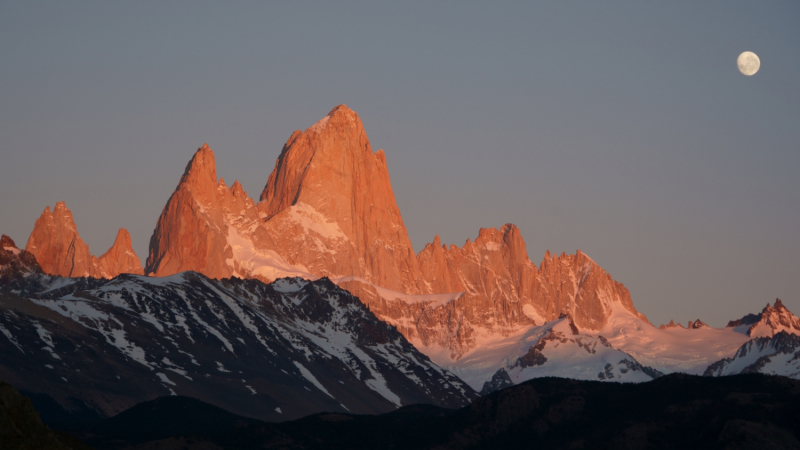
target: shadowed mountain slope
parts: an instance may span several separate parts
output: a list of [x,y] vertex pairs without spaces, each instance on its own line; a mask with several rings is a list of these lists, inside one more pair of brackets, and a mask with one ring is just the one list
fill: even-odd
[[[110,280],[54,277],[33,271],[0,279],[0,378],[29,393],[47,395],[68,412],[109,417],[139,402],[176,393],[198,398],[241,415],[279,421],[323,411],[366,413],[388,412],[406,404],[423,403],[459,407],[478,395],[450,372],[440,368],[412,346],[396,329],[377,318],[357,299],[325,278],[311,281],[290,277],[266,284],[258,280],[227,279],[215,280],[190,271],[163,278],[123,275]],[[1,250],[0,258],[23,260],[26,252]],[[21,262],[13,266],[28,270]]]

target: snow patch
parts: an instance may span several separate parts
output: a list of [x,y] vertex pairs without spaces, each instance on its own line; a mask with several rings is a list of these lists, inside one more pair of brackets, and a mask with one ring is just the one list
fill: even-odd
[[297,278],[285,278],[274,281],[271,285],[275,291],[283,293],[292,293],[297,292],[301,290],[309,283],[304,280]]
[[162,383],[165,383],[174,386],[176,386],[176,384],[170,380],[169,379],[166,374],[165,374],[161,372],[157,372],[156,375],[161,379]]
[[12,252],[15,255],[19,255],[21,252],[21,250],[15,247],[9,246],[3,246],[4,250]]
[[490,241],[485,244],[485,248],[489,251],[496,251],[500,250],[501,246],[501,244],[491,241]]
[[309,127],[307,131],[319,132],[323,129],[324,129],[330,118],[330,116],[326,116],[314,124],[310,127]]
[[544,319],[536,310],[531,304],[525,304],[522,308],[523,314],[527,317],[535,322],[535,324],[542,324],[546,322]]
[[45,348],[44,346],[43,349],[49,352],[53,358],[57,359],[61,359],[59,355],[55,353],[53,342],[51,337],[48,331],[41,326],[38,322],[33,322],[33,323],[40,338],[45,344]]
[[312,232],[325,239],[334,240],[347,240],[347,237],[336,223],[327,219],[326,217],[311,206],[298,201],[298,203],[288,208],[288,219],[299,225],[304,229],[306,233]]
[[300,363],[296,361],[293,361],[294,364],[305,378],[321,391],[327,395],[335,400],[335,396],[334,398],[321,383],[315,378],[313,374]]
[[0,326],[0,332],[2,332],[23,354],[25,353],[17,341],[8,329],[6,329],[1,323]]
[[353,276],[347,276],[332,279],[331,281],[338,285],[338,284],[349,281],[357,281],[369,286],[373,287],[380,297],[389,302],[398,300],[409,304],[428,303],[427,306],[433,309],[458,299],[464,294],[464,292],[437,294],[431,294],[413,295],[401,293],[390,289],[384,288],[369,282],[361,277]]
[[612,311],[606,324],[599,334],[607,338],[613,347],[631,355],[642,364],[652,367],[664,373],[682,372],[697,375],[701,375],[711,363],[734,355],[741,345],[747,342],[750,338],[729,328],[719,328],[703,327],[696,329],[685,329],[681,327],[660,329],[638,318],[618,304],[612,303]]
[[[228,226],[227,242],[233,252],[233,259],[225,260],[234,271],[234,275],[243,278],[251,276],[260,276],[272,280],[283,277],[300,277],[314,280],[316,277],[309,273],[308,269],[301,265],[291,265],[284,258],[274,251],[257,249],[251,240],[239,234],[233,226]],[[238,264],[240,269],[244,270],[244,274],[237,270],[234,261]]]

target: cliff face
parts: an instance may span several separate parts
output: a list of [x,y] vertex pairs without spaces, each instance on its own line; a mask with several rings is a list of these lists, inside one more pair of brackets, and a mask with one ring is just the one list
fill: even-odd
[[730,321],[727,326],[736,330],[753,338],[764,337],[771,337],[783,331],[792,334],[800,335],[800,319],[788,310],[783,304],[780,299],[776,299],[774,305],[767,304],[759,314],[749,314],[738,320]]
[[258,208],[266,218],[265,226],[277,244],[276,251],[287,259],[289,263],[302,265],[315,274],[331,276],[358,276],[382,287],[413,294],[430,292],[420,275],[411,243],[395,200],[383,150],[373,152],[358,114],[341,104],[335,108],[324,118],[303,132],[297,130],[287,142],[263,190]]
[[420,299],[416,301],[400,298],[387,301],[362,284],[348,282],[347,287],[368,302],[373,312],[396,326],[410,339],[423,346],[445,348],[451,359],[456,360],[484,341],[506,336],[533,325],[541,325],[567,314],[581,330],[601,330],[617,307],[647,322],[646,317],[635,310],[626,287],[611,278],[601,267],[580,251],[573,255],[551,256],[548,251],[539,269],[528,259],[524,241],[518,229],[512,224],[506,224],[500,229],[481,229],[475,241],[467,241],[462,247],[442,245],[438,236],[417,255],[420,271],[434,293],[462,292],[456,300],[444,303]]
[[541,313],[545,320],[552,320],[565,313],[570,315],[580,329],[599,330],[604,327],[613,307],[617,305],[638,318],[647,321],[646,317],[637,311],[632,302],[629,292],[622,283],[617,282],[604,270],[588,256],[578,250],[575,255],[568,255],[563,253],[559,256],[553,256],[547,252],[540,266],[531,290],[532,305]]
[[51,213],[50,206],[46,207],[41,216],[37,219],[25,249],[34,255],[45,273],[68,277],[98,277],[102,275],[97,258],[90,253],[88,245],[83,241],[79,235],[71,212],[63,201],[57,203]]
[[539,269],[528,259],[525,243],[518,228],[510,223],[498,229],[481,229],[476,239],[461,246],[443,246],[438,237],[415,256],[394,196],[383,150],[373,152],[359,115],[342,104],[305,131],[295,131],[284,146],[257,204],[246,195],[238,181],[230,188],[217,178],[214,153],[206,144],[195,153],[163,211],[153,232],[145,273],[160,277],[190,270],[215,278],[240,277],[271,281],[282,276],[329,277],[359,297],[379,317],[395,325],[408,338],[421,345],[439,347],[456,360],[491,336],[506,336],[521,329],[569,314],[580,329],[599,330],[606,324],[615,304],[643,319],[633,307],[628,291],[583,253],[553,257],[548,253]]
[[232,269],[224,262],[233,255],[227,247],[227,229],[223,220],[223,213],[217,193],[217,183],[215,162],[213,150],[206,144],[198,150],[188,164],[178,185],[163,210],[150,241],[150,249],[145,271],[148,275],[164,276],[188,270],[193,270],[215,278],[231,277]]
[[71,212],[63,201],[57,203],[52,211],[47,206],[36,222],[25,249],[35,257],[44,272],[48,274],[69,277],[113,278],[121,273],[143,273],[140,260],[133,251],[127,230],[121,229],[113,246],[99,259],[91,253],[89,247],[80,237]]
[[119,274],[126,273],[143,275],[144,273],[140,258],[137,256],[132,247],[131,238],[129,233],[125,228],[121,228],[118,233],[114,243],[108,251],[98,258],[99,266],[102,272],[106,274],[111,278]]

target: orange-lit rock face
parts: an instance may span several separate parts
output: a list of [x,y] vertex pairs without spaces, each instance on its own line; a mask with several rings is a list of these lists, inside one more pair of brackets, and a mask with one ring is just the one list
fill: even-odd
[[68,277],[112,278],[122,273],[143,274],[141,262],[132,249],[130,237],[126,229],[120,229],[114,244],[100,259],[92,255],[87,244],[80,238],[71,212],[63,202],[58,202],[52,212],[48,206],[36,222],[25,249],[34,256],[44,272],[53,275]]
[[178,185],[163,210],[150,241],[150,249],[145,270],[148,275],[164,276],[188,270],[193,270],[217,278],[229,277],[233,272],[224,261],[231,255],[224,252],[227,244],[221,206],[216,194],[217,183],[214,153],[207,145],[203,145],[188,164]]
[[278,246],[277,251],[291,263],[303,265],[313,273],[323,275],[358,276],[378,285],[406,293],[430,292],[422,281],[408,235],[395,200],[383,151],[373,152],[358,115],[342,104],[333,109],[327,116],[304,132],[296,131],[286,144],[267,183],[258,206],[267,219],[266,226]]
[[225,278],[235,275],[241,277],[251,276],[250,268],[242,267],[234,256],[233,236],[246,241],[245,247],[267,249],[275,247],[261,222],[253,201],[246,194],[237,180],[229,190],[222,179],[217,182],[214,152],[208,145],[202,145],[189,163],[178,185],[163,210],[150,241],[150,249],[145,271],[148,275],[165,276],[184,271],[192,270],[214,278]]
[[378,299],[362,286],[346,287],[361,291],[374,313],[397,326],[407,337],[427,346],[433,345],[449,349],[451,358],[456,359],[479,344],[480,339],[493,335],[505,336],[524,327],[556,319],[568,313],[580,329],[599,330],[605,325],[615,304],[646,320],[633,306],[626,288],[612,279],[607,273],[583,253],[553,257],[548,252],[540,268],[530,262],[519,230],[513,224],[506,224],[500,229],[481,229],[474,242],[467,241],[463,247],[442,246],[438,236],[417,255],[421,273],[434,293],[465,292],[458,300],[442,305],[433,305],[422,302],[411,304],[400,300],[387,302]]
[[110,249],[98,259],[101,270],[107,277],[112,278],[123,273],[128,273],[140,275],[144,274],[140,258],[137,256],[132,247],[130,234],[125,228],[121,228],[118,233],[114,243]]
[[547,252],[539,268],[536,279],[531,290],[532,305],[549,321],[564,313],[570,314],[577,326],[582,329],[599,330],[606,324],[606,320],[611,313],[611,305],[618,305],[643,320],[647,321],[646,317],[637,311],[633,305],[629,292],[622,283],[617,282],[590,258],[580,251],[573,255],[552,256]]
[[[601,330],[616,305],[643,318],[632,305],[628,291],[583,253],[553,257],[548,253],[539,269],[529,260],[520,230],[510,223],[498,229],[481,229],[477,238],[461,247],[441,245],[438,237],[415,256],[394,197],[383,151],[373,152],[358,115],[341,104],[308,130],[294,132],[284,147],[262,193],[260,203],[254,204],[237,182],[228,190],[223,180],[217,181],[213,152],[206,144],[195,154],[160,217],[151,241],[146,273],[162,277],[190,269],[217,278],[233,276],[257,278],[267,281],[283,276],[297,276],[342,278],[338,283],[358,296],[377,316],[397,326],[406,337],[425,346],[433,345],[448,349],[452,358],[458,358],[473,348],[487,335],[503,336],[568,313],[579,328]],[[400,298],[381,288],[411,295],[461,293],[447,297]]]
[[51,213],[49,205],[36,221],[32,232],[29,238],[25,249],[35,256],[43,271],[48,274],[69,277],[101,277],[102,273],[97,258],[90,254],[88,245],[80,238],[71,212],[63,201],[57,203]]

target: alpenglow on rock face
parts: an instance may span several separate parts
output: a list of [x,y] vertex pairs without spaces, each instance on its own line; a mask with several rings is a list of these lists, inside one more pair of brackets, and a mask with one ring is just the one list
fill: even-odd
[[[207,144],[196,150],[162,212],[151,238],[145,274],[162,278],[191,270],[220,281],[233,277],[271,282],[289,276],[317,282],[323,277],[356,296],[377,318],[391,325],[434,363],[451,370],[476,390],[502,370],[514,383],[544,374],[606,380],[637,380],[677,371],[700,375],[712,362],[731,356],[752,337],[800,332],[800,321],[778,301],[757,315],[749,315],[723,329],[715,329],[696,319],[687,328],[673,324],[657,329],[634,307],[629,291],[585,254],[546,254],[538,267],[529,258],[521,232],[514,224],[480,229],[477,237],[461,246],[443,244],[438,236],[415,255],[393,193],[384,151],[373,152],[359,115],[342,104],[305,131],[295,131],[284,146],[257,203],[249,197],[237,180],[231,187],[217,177],[214,151]],[[100,258],[93,257],[78,234],[71,214],[62,202],[51,212],[48,207],[37,222],[26,248],[46,273],[72,277],[110,277],[123,272],[142,273],[126,231],[121,229],[113,247]],[[43,287],[28,282],[32,264],[4,269],[14,275],[13,285],[32,293]],[[8,249],[2,255],[6,259],[14,252]]]
[[739,332],[744,333],[752,338],[763,337],[771,337],[782,331],[800,335],[800,319],[789,311],[783,304],[780,299],[777,298],[773,306],[767,304],[759,314],[749,314],[738,320],[729,322],[727,326]]
[[[217,176],[214,151],[206,144],[196,151],[161,213],[151,238],[144,274],[161,277],[191,270],[215,279],[252,278],[268,282],[284,277],[301,277],[312,281],[324,276],[357,296],[376,316],[396,327],[403,335],[437,363],[444,365],[460,360],[475,349],[514,336],[568,314],[581,331],[600,332],[616,312],[647,324],[647,319],[634,308],[627,290],[585,254],[551,256],[548,251],[539,268],[530,261],[520,230],[512,224],[480,230],[476,239],[461,246],[443,245],[438,237],[415,255],[393,193],[384,151],[373,152],[359,115],[342,104],[305,131],[295,131],[285,145],[256,204],[236,181],[230,188]],[[121,232],[114,247],[101,258],[93,258],[78,237],[72,218],[56,220],[48,209],[32,235],[30,249],[47,273],[69,276],[107,276],[124,271],[135,272],[129,253],[129,235]]]
[[139,275],[144,274],[140,259],[132,249],[131,237],[129,233],[125,228],[120,228],[114,243],[110,249],[98,258],[101,271],[108,277],[112,278],[120,274],[127,273]]
[[382,287],[410,294],[431,293],[422,278],[415,260],[415,255],[394,196],[383,150],[373,151],[359,116],[343,104],[335,108],[324,118],[305,131],[295,131],[285,145],[261,195],[259,209],[266,217],[266,226],[273,238],[280,241],[277,251],[292,264],[301,264],[314,274],[330,276],[357,276]]
[[295,131],[284,146],[257,204],[244,193],[237,181],[229,190],[216,176],[214,153],[206,144],[196,152],[163,211],[151,240],[146,273],[160,277],[191,269],[214,278],[237,277],[260,279],[267,282],[283,276],[327,277],[354,293],[381,318],[396,326],[412,343],[444,349],[456,360],[476,346],[487,335],[504,336],[568,313],[581,329],[600,330],[605,324],[615,304],[646,321],[634,308],[627,290],[584,254],[551,257],[548,253],[539,269],[529,260],[521,233],[512,223],[499,229],[482,229],[474,242],[467,241],[463,247],[442,246],[438,238],[415,256],[394,196],[383,150],[373,152],[359,116],[342,104],[305,131]]
[[52,211],[47,206],[36,222],[25,249],[35,256],[43,271],[48,274],[69,277],[77,277],[112,278],[122,273],[142,274],[143,270],[139,259],[131,247],[130,236],[124,228],[120,229],[113,245],[100,259],[91,254],[88,246],[79,235],[71,212],[63,201],[57,203]]
[[25,248],[29,252],[34,255],[45,273],[67,277],[100,276],[100,272],[97,259],[90,253],[88,245],[80,238],[71,212],[66,206],[64,202],[57,202],[52,212],[48,205],[36,221],[32,232]]
[[146,272],[157,277],[187,270],[194,270],[216,278],[233,276],[259,278],[267,281],[285,275],[358,276],[383,287],[409,293],[427,293],[416,263],[413,250],[393,195],[383,151],[373,153],[360,120],[355,112],[342,105],[335,108],[326,117],[304,132],[296,131],[285,145],[257,205],[245,193],[238,182],[228,190],[222,180],[217,181],[214,153],[206,144],[197,151],[164,209],[151,239]]
[[227,229],[224,204],[229,203],[234,196],[225,186],[222,180],[217,181],[214,151],[205,143],[195,154],[187,165],[178,185],[162,211],[150,241],[150,250],[145,269],[146,274],[154,276],[165,276],[188,270],[193,270],[214,278],[230,277],[233,273],[233,268],[225,261],[231,259],[233,255],[227,240]]

